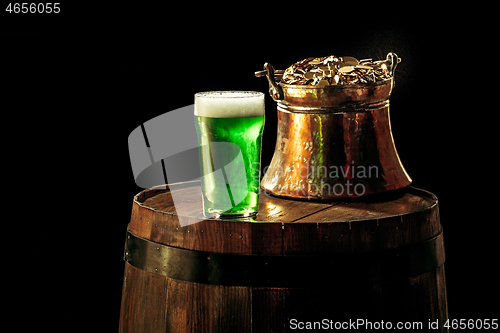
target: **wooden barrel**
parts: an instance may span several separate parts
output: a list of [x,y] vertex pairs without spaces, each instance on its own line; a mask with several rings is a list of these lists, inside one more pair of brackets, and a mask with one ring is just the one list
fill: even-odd
[[[431,193],[411,187],[379,195],[344,201],[318,202],[288,200],[260,193],[258,222],[207,219],[181,228],[170,190],[154,188],[139,193],[134,199],[131,219],[127,232],[124,257],[125,265],[119,332],[290,332],[302,329],[344,329],[349,330],[402,328],[412,330],[428,330],[439,319],[439,331],[446,331],[443,325],[448,317],[444,267],[444,250],[442,229],[440,225],[437,198]],[[198,182],[186,182],[177,191],[184,198],[180,204],[199,209],[201,202]]]

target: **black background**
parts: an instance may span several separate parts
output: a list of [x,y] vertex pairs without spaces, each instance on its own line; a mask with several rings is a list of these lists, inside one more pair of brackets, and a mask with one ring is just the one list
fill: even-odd
[[[495,78],[495,69],[488,69],[494,58],[488,51],[493,31],[487,25],[471,24],[477,16],[471,11],[450,11],[405,5],[406,10],[391,10],[390,5],[308,4],[273,8],[247,4],[235,7],[188,4],[116,6],[61,4],[61,14],[8,14],[3,9],[1,16],[0,52],[1,109],[4,116],[4,193],[8,194],[3,208],[17,216],[5,224],[4,238],[23,248],[19,254],[9,255],[5,265],[10,276],[22,286],[17,301],[20,309],[39,328],[85,329],[105,327],[117,332],[123,272],[122,251],[134,195],[143,189],[135,185],[128,153],[127,138],[132,130],[153,117],[192,103],[194,93],[209,90],[254,90],[268,92],[267,80],[253,76],[267,61],[280,70],[305,57],[329,55],[382,58],[391,50],[403,59],[396,71],[396,85],[391,98],[391,119],[393,136],[400,157],[415,186],[431,191],[438,196],[447,254],[446,267],[450,319],[498,318],[497,239],[497,217],[495,201],[498,187],[496,98],[489,80]],[[276,104],[266,95],[266,122],[262,163],[268,166],[274,150],[276,131]]]

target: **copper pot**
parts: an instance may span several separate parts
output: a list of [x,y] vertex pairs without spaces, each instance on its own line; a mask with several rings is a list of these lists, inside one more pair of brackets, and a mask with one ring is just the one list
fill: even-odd
[[387,56],[388,67],[391,73],[391,78],[379,82],[366,84],[317,86],[305,85],[289,85],[276,82],[274,68],[268,63],[264,64],[265,71],[257,72],[257,76],[267,75],[270,87],[270,94],[277,103],[278,117],[278,130],[275,151],[271,162],[261,182],[261,187],[273,195],[291,198],[324,200],[364,196],[399,189],[410,184],[411,180],[402,165],[394,145],[391,129],[389,111],[389,98],[394,85],[393,74],[399,59],[393,52]]

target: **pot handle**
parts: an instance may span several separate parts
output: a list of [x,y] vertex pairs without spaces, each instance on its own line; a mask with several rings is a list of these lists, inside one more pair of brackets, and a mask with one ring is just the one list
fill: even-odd
[[388,68],[391,75],[392,76],[394,76],[394,72],[396,68],[397,64],[401,62],[401,58],[400,58],[393,52],[389,52],[386,57],[387,60],[390,61],[389,68]]
[[271,64],[266,62],[264,65],[264,70],[255,72],[255,76],[258,77],[266,76],[268,80],[269,84],[269,93],[271,97],[272,97],[274,101],[280,101],[282,100],[284,96],[282,88],[278,85],[275,79],[275,74],[281,73],[284,71],[275,71],[272,65]]

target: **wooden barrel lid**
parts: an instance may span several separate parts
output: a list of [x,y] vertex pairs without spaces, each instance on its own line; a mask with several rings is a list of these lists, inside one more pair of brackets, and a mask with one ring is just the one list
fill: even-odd
[[[131,221],[129,228],[135,235],[158,243],[187,249],[222,253],[282,255],[326,253],[349,253],[368,252],[399,247],[417,243],[430,239],[441,231],[436,195],[410,186],[399,190],[352,200],[336,201],[303,201],[284,199],[269,195],[262,190],[259,199],[259,212],[254,221],[213,219],[205,219],[200,215],[202,202],[199,181],[176,184],[175,205],[169,185],[160,186],[140,192],[134,199]],[[183,218],[193,219],[191,224],[181,227],[176,208],[183,212]]]

